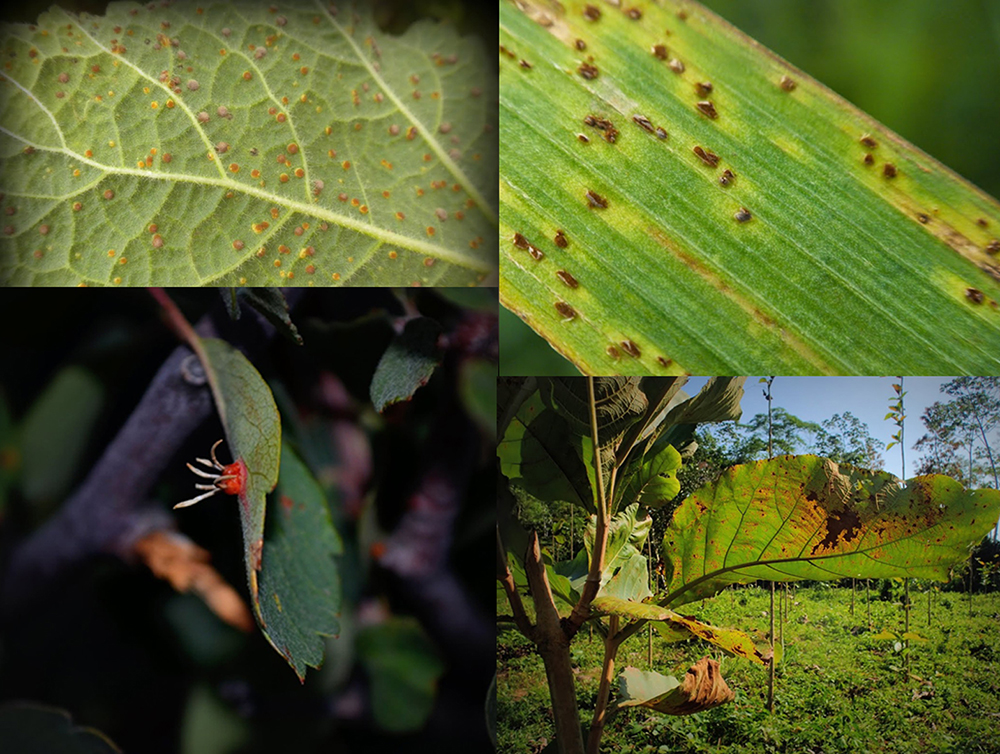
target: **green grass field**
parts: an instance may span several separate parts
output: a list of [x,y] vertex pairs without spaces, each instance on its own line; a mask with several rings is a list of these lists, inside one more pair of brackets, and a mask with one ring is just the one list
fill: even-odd
[[[863,581],[856,595],[854,615],[850,613],[851,589],[827,587],[792,588],[784,634],[785,652],[776,670],[775,713],[767,712],[767,669],[727,655],[702,642],[664,643],[653,633],[651,669],[645,631],[625,643],[619,651],[617,669],[629,666],[682,676],[693,662],[706,655],[720,661],[723,675],[736,695],[734,703],[687,717],[672,717],[628,709],[610,722],[602,742],[602,751],[629,754],[666,754],[676,752],[908,753],[1000,754],[1000,593],[973,595],[971,617],[967,594],[934,592],[929,626],[927,594],[911,588],[910,630],[927,641],[910,643],[908,672],[892,640],[872,638],[883,630],[902,634],[903,612],[899,602],[877,600],[873,589],[871,605],[872,628],[869,632]],[[498,752],[533,754],[543,749],[553,731],[543,665],[530,644],[511,627],[501,625],[498,636]],[[710,600],[685,606],[682,611],[719,626],[741,627],[761,645],[767,642],[769,592],[750,586],[727,591]],[[595,701],[602,649],[598,633],[590,637],[585,627],[572,646],[582,720],[588,721]],[[498,612],[509,613],[509,608],[498,601]]]

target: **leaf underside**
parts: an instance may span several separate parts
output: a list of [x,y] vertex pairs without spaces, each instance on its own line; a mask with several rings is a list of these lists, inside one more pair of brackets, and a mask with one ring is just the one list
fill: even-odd
[[778,581],[913,577],[947,581],[950,568],[968,557],[969,549],[991,529],[1000,514],[1000,492],[993,490],[966,490],[956,481],[941,475],[920,476],[902,483],[886,472],[871,472],[838,465],[827,459],[809,455],[787,456],[734,467],[723,474],[717,482],[692,494],[678,507],[663,539],[663,553],[671,576],[662,605],[672,607],[709,597],[730,585],[764,579]]
[[366,4],[289,1],[279,4],[217,2],[161,4],[112,3],[103,17],[51,8],[34,26],[5,24],[0,33],[5,68],[0,75],[0,203],[5,213],[0,245],[0,285],[471,285],[496,273],[497,178],[496,79],[489,74],[479,42],[460,37],[451,26],[421,20],[398,38],[379,31]]
[[992,198],[694,2],[674,0],[652,3],[501,1],[501,300],[587,374],[745,373],[976,374],[1000,371],[1000,205]]

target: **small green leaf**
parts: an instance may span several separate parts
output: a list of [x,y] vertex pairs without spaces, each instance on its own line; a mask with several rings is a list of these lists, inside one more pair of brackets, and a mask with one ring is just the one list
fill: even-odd
[[497,179],[496,80],[478,37],[460,38],[452,24],[420,20],[399,37],[379,30],[368,2],[311,3],[306,0],[288,0],[272,13],[267,3],[111,3],[103,17],[52,7],[33,26],[4,24],[0,30],[5,66],[0,107],[0,170],[5,218],[0,243],[0,284],[7,285],[426,285],[470,285],[496,275]]
[[53,500],[67,492],[77,473],[95,422],[102,411],[104,396],[103,386],[90,372],[79,366],[71,366],[61,370],[32,406],[23,423],[22,446],[23,492],[32,501]]
[[409,400],[418,389],[427,383],[440,361],[440,349],[437,342],[441,332],[439,323],[429,317],[415,317],[407,321],[402,332],[396,335],[381,358],[372,379],[370,391],[372,402],[377,411],[382,412],[387,407],[400,401]]
[[280,419],[270,389],[257,371],[241,352],[225,341],[203,338],[200,342],[205,354],[203,362],[226,436],[228,448],[234,460],[241,459],[246,469],[246,486],[239,496],[246,571],[257,618],[261,622],[257,574],[261,564],[266,498],[277,482],[280,461],[281,435]]
[[280,475],[275,493],[271,497],[260,575],[259,614],[265,635],[274,648],[285,657],[301,680],[305,677],[306,666],[318,668],[323,660],[324,637],[337,635],[340,629],[338,618],[341,598],[339,571],[333,556],[342,554],[342,543],[333,525],[322,489],[305,465],[287,444],[283,444]]
[[21,754],[116,754],[121,751],[100,732],[92,728],[74,726],[69,712],[27,703],[12,703],[0,708],[0,739],[3,743],[6,751]]
[[417,621],[410,618],[393,617],[385,622],[364,628],[359,634],[357,644],[360,660],[371,679],[372,707],[376,723],[387,731],[398,732],[413,731],[423,726],[433,707],[437,681],[444,669],[444,665]]
[[238,292],[246,302],[263,315],[276,329],[285,338],[298,345],[302,345],[303,340],[291,318],[287,301],[279,288],[239,288]]

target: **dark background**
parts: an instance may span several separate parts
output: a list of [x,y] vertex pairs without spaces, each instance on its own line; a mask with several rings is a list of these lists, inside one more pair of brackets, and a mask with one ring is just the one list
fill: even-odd
[[[703,4],[993,196],[1000,196],[1000,2],[992,0],[703,0]],[[501,308],[501,374],[578,374],[577,370],[511,313]]]
[[[332,644],[323,670],[309,669],[304,685],[257,629],[246,635],[220,622],[196,596],[179,594],[140,563],[128,563],[111,554],[89,557],[54,582],[45,582],[13,610],[0,604],[0,703],[22,699],[69,710],[75,723],[99,728],[127,752],[147,754],[236,754],[327,751],[376,753],[415,750],[491,752],[484,724],[485,693],[494,662],[488,651],[479,670],[448,664],[448,648],[435,645],[446,666],[430,721],[423,731],[395,736],[379,729],[372,719],[366,676],[351,654],[357,605],[381,604],[395,615],[412,614],[412,606],[387,574],[358,565],[359,520],[343,512],[327,481],[328,500],[347,552],[339,561],[343,588],[342,637]],[[100,411],[69,484],[70,493],[100,457],[178,341],[162,319],[160,309],[146,290],[12,290],[0,294],[0,585],[15,547],[58,510],[63,499],[25,501],[17,484],[18,429],[31,407],[62,367],[80,365],[97,378],[103,393]],[[390,532],[404,513],[409,487],[421,472],[422,450],[449,389],[439,370],[411,401],[377,417],[365,405],[372,372],[393,333],[389,317],[403,315],[403,305],[391,290],[306,291],[292,316],[307,343],[300,347],[276,336],[253,362],[265,379],[287,391],[307,432],[284,415],[284,435],[301,444],[321,438],[329,416],[315,399],[321,373],[336,373],[360,410],[355,422],[370,439],[374,466],[369,491],[380,528]],[[170,505],[191,495],[193,481],[184,464],[224,435],[214,412],[190,438],[155,484],[148,502],[170,513],[181,532],[211,553],[211,563],[248,603],[239,517],[230,497],[216,496],[184,511],[169,511]],[[455,526],[450,565],[489,626],[494,588],[488,574],[494,491],[493,467],[484,457],[477,462]],[[223,303],[218,290],[183,289],[169,292],[191,322]],[[418,293],[422,312],[446,315],[453,305],[431,291]],[[332,677],[347,658],[347,677]],[[471,291],[486,301],[488,291]],[[53,467],[65,461],[53,453]]]

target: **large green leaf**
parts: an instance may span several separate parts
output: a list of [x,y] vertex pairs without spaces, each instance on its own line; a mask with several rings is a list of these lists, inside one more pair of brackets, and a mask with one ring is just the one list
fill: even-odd
[[268,525],[263,550],[260,578],[259,616],[268,640],[293,668],[300,679],[304,678],[307,665],[316,668],[322,664],[325,637],[336,635],[340,629],[338,617],[341,597],[339,573],[333,556],[342,554],[343,547],[332,522],[323,491],[309,470],[287,444],[282,445],[281,472],[268,517]]
[[641,467],[628,479],[628,483],[622,487],[620,500],[630,503],[638,501],[649,507],[661,507],[674,498],[680,490],[680,483],[676,475],[681,466],[681,455],[669,444],[651,453],[652,457],[644,460]]
[[5,67],[0,84],[0,198],[6,214],[0,244],[0,283],[18,285],[218,285],[450,285],[479,283],[496,270],[497,175],[496,86],[477,40],[460,38],[451,26],[421,20],[398,38],[379,31],[367,2],[326,4],[292,0],[279,6],[247,2],[111,3],[105,16],[75,15],[56,7],[41,15],[36,25],[5,25],[0,32]]
[[266,498],[277,482],[280,461],[281,435],[280,420],[271,391],[261,376],[243,354],[227,342],[216,339],[202,339],[200,343],[204,353],[203,362],[233,461],[241,460],[245,470],[246,484],[239,494],[245,561],[248,583],[258,620],[263,623],[258,600],[258,572],[261,567]]
[[502,0],[501,10],[501,115],[501,300],[587,374],[747,373],[978,373],[1000,369],[1000,267],[996,259],[1000,204],[691,0],[635,4],[566,0],[555,5],[534,0]]
[[[641,551],[652,528],[652,518],[646,514],[642,519],[638,519],[639,507],[637,503],[628,506],[613,516],[608,527],[600,594],[627,600],[641,601],[652,594],[650,590],[647,561]],[[591,516],[587,524],[584,540],[589,566],[596,534],[596,516]],[[585,573],[572,586],[582,591]]]
[[940,475],[919,476],[902,484],[890,474],[839,466],[826,459],[808,455],[782,457],[734,467],[723,474],[717,482],[693,493],[677,509],[662,542],[664,557],[672,571],[664,605],[672,607],[711,596],[729,585],[763,579],[778,581],[905,577],[947,580],[950,568],[968,557],[969,549],[994,526],[1000,513],[1000,490],[966,490],[958,482]]

